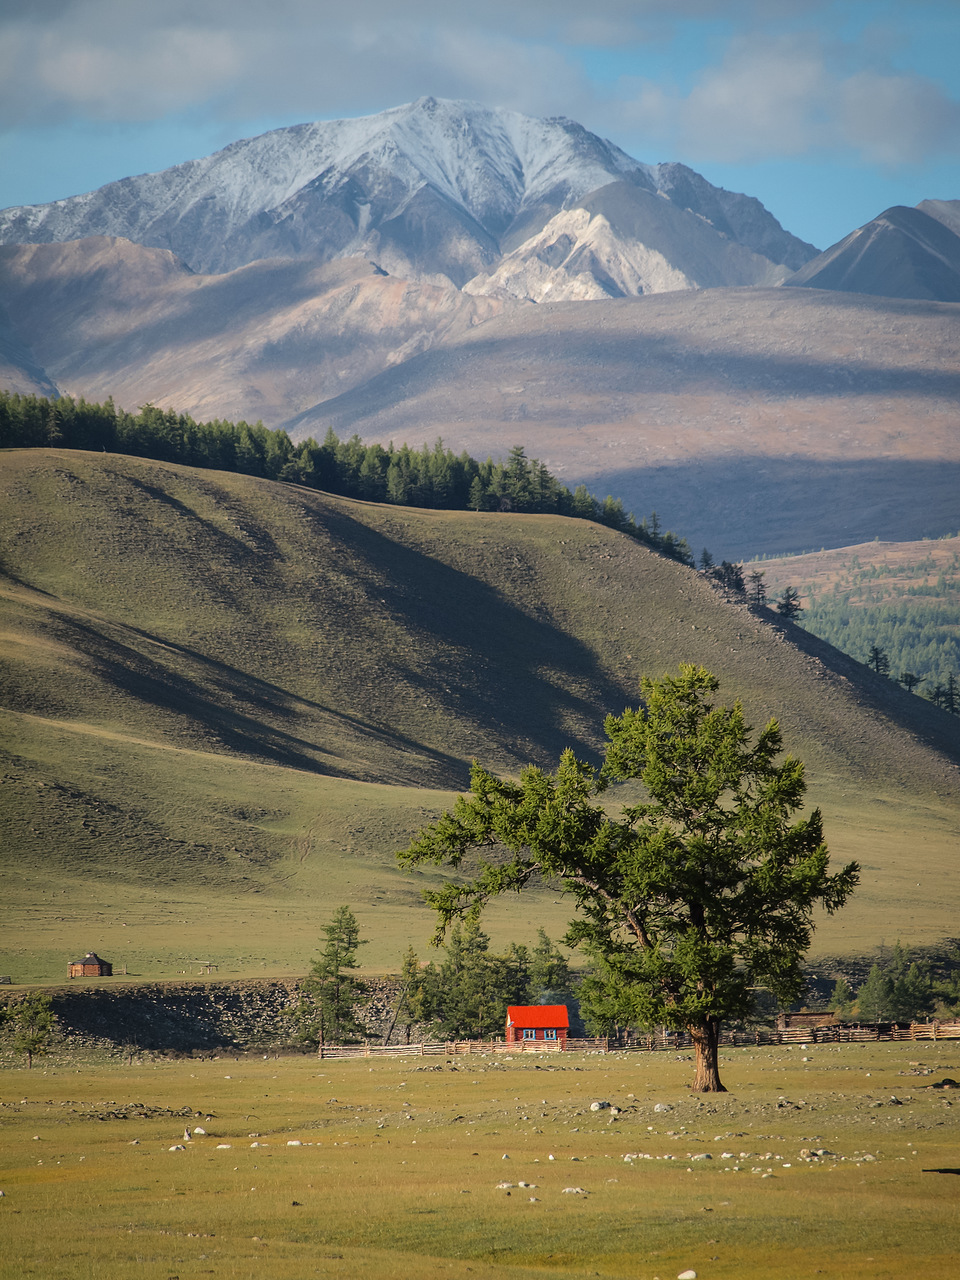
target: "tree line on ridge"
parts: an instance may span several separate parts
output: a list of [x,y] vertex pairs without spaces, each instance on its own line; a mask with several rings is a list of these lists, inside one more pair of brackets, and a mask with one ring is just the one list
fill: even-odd
[[505,461],[478,461],[465,452],[456,455],[439,440],[424,447],[365,445],[357,434],[342,442],[330,428],[321,444],[311,437],[295,445],[285,430],[219,419],[198,423],[190,415],[145,404],[136,414],[116,408],[111,398],[99,405],[66,397],[55,399],[0,391],[0,447],[54,447],[110,452],[262,477],[368,501],[441,509],[558,514],[594,521],[623,532],[662,554],[691,566],[694,558],[685,539],[662,527],[655,512],[638,523],[617,498],[596,499],[582,483],[573,490],[560,483],[540,460],[528,458],[522,446],[513,446]]

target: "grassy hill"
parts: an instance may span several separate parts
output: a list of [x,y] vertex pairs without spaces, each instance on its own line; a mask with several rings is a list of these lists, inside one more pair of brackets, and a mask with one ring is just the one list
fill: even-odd
[[944,685],[950,674],[960,679],[960,536],[906,543],[875,542],[799,556],[770,559],[749,567],[761,570],[771,598],[777,597],[788,584],[800,590],[803,607],[802,626],[864,662],[874,644],[886,652],[893,678],[908,670],[924,680],[919,688],[926,696],[936,684]]
[[[371,944],[362,957],[371,967],[393,966],[407,941],[425,945],[433,919],[418,901],[422,879],[397,873],[392,853],[465,782],[471,756],[507,773],[531,761],[552,764],[563,745],[592,756],[601,745],[603,716],[635,701],[637,676],[700,661],[720,675],[724,699],[742,698],[753,724],[778,716],[789,749],[807,762],[811,802],[823,806],[833,854],[865,862],[864,884],[853,906],[819,932],[817,945],[832,953],[871,948],[878,940],[933,941],[955,930],[957,895],[950,888],[958,816],[956,720],[858,666],[798,627],[774,625],[723,599],[700,575],[600,526],[560,518],[380,507],[247,477],[105,454],[15,450],[0,455],[2,854],[5,926],[0,970],[22,980],[59,980],[72,953],[93,948],[140,976],[167,976],[209,958],[225,973],[303,971],[331,908],[350,901]],[[495,941],[560,931],[567,913],[546,890],[499,906],[489,920]]]

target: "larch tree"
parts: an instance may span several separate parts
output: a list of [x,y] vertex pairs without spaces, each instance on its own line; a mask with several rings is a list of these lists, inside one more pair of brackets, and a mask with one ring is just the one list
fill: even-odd
[[308,976],[301,985],[305,998],[299,1010],[299,1022],[306,1038],[317,1043],[322,1057],[324,1045],[362,1037],[364,1033],[356,1017],[356,1006],[367,993],[366,984],[354,975],[358,967],[357,950],[365,942],[360,939],[358,922],[348,906],[341,906],[322,930],[326,941]]
[[[438,938],[459,917],[475,918],[489,898],[545,880],[567,894],[575,913],[564,942],[586,949],[603,981],[606,1013],[617,1023],[687,1030],[696,1048],[695,1091],[722,1091],[717,1050],[722,1022],[748,1016],[755,1008],[755,988],[764,986],[783,1002],[795,1000],[805,987],[801,961],[811,941],[814,909],[838,910],[856,885],[859,869],[854,862],[831,875],[819,810],[795,820],[806,790],[802,762],[781,756],[781,732],[773,720],[752,741],[741,705],[714,706],[710,698],[720,682],[702,667],[681,664],[679,675],[641,680],[642,705],[607,720],[606,760],[600,770],[565,751],[554,774],[531,765],[517,781],[503,780],[474,763],[470,791],[398,855],[403,866],[432,862],[460,871],[470,854],[473,874],[424,894],[438,914]],[[612,817],[597,800],[611,784],[640,781],[645,797]]]

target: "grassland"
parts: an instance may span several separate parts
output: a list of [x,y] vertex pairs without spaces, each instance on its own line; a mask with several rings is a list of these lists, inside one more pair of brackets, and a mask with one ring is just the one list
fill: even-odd
[[[690,1267],[704,1280],[802,1280],[819,1273],[840,1280],[953,1280],[960,1265],[960,1095],[929,1087],[946,1076],[960,1079],[960,1045],[943,1043],[731,1049],[723,1061],[729,1095],[691,1096],[689,1056],[660,1053],[319,1062],[314,1058],[257,1058],[133,1064],[60,1062],[1,1074],[3,1256],[0,1277],[69,1280],[171,1280],[213,1275],[232,1280],[302,1280],[310,1276],[530,1280],[535,1276],[668,1280]],[[612,1102],[621,1115],[589,1110],[594,1100]],[[184,1125],[207,1130],[184,1142]]]
[[[424,946],[433,926],[417,892],[429,879],[399,875],[392,854],[465,783],[471,756],[507,774],[531,762],[552,766],[564,745],[595,759],[605,715],[637,700],[637,678],[699,661],[721,676],[723,698],[741,698],[754,725],[778,716],[788,748],[807,763],[810,802],[822,806],[832,853],[864,863],[863,884],[851,907],[822,926],[815,945],[827,953],[870,952],[881,939],[930,944],[957,932],[956,833],[960,819],[956,720],[858,666],[797,627],[774,625],[723,599],[697,574],[605,528],[555,517],[383,508],[248,478],[111,455],[22,450],[0,456],[0,722],[3,792],[0,821],[3,928],[0,970],[23,982],[61,981],[73,952],[95,949],[136,977],[174,977],[202,958],[220,964],[220,976],[304,972],[330,910],[349,901],[370,941],[362,956],[370,969],[395,969],[408,941]],[[499,905],[489,922],[494,941],[532,941],[538,924],[559,935],[567,915],[550,888]]]

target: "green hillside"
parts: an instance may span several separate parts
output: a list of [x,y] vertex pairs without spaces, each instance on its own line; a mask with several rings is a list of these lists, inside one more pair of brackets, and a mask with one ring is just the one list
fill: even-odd
[[[817,945],[832,953],[871,948],[881,938],[931,942],[955,930],[957,895],[950,890],[958,816],[956,720],[850,661],[797,627],[777,628],[726,600],[697,573],[609,529],[571,518],[376,506],[256,478],[112,455],[44,449],[0,453],[2,851],[5,926],[0,970],[22,980],[59,980],[74,951],[94,949],[140,976],[166,976],[208,958],[224,973],[303,971],[322,923],[337,903],[350,901],[370,942],[362,957],[374,969],[394,965],[408,940],[425,946],[433,921],[417,897],[423,881],[398,874],[392,853],[465,782],[471,756],[507,773],[533,761],[550,765],[565,744],[591,756],[601,743],[603,716],[635,701],[637,676],[699,661],[719,674],[725,700],[741,695],[753,724],[778,715],[788,748],[807,762],[811,803],[821,803],[834,856],[864,861],[864,884],[853,907],[823,927]],[[490,922],[495,940],[532,937],[539,924],[559,934],[566,913],[552,893],[506,902]]]
[[922,680],[916,691],[930,698],[938,687],[943,691],[951,675],[960,682],[960,537],[904,543],[876,542],[800,556],[768,560],[749,567],[763,570],[771,595],[777,595],[789,583],[801,592],[803,608],[802,626],[865,663],[874,645],[884,650],[893,679],[908,671]]

